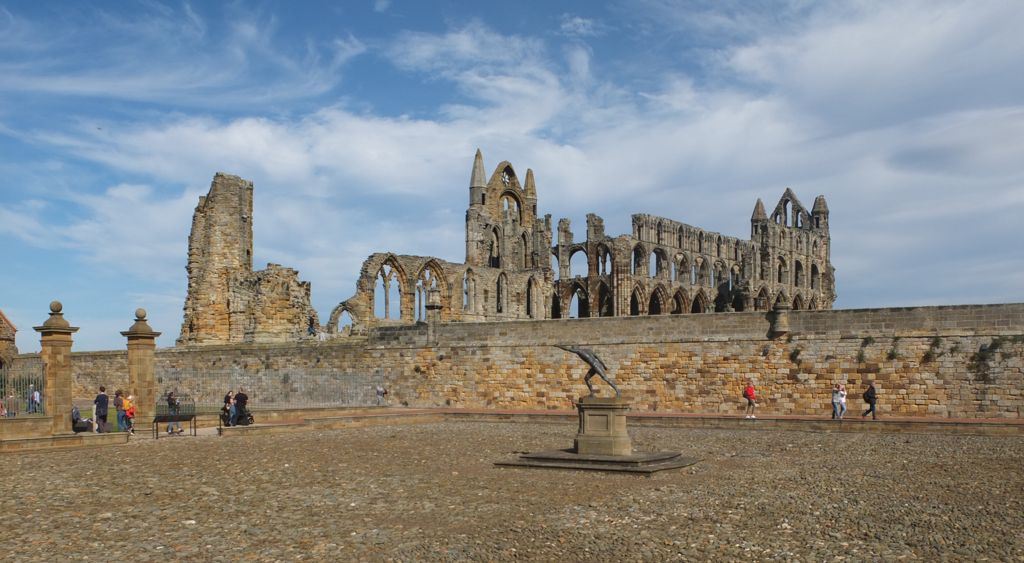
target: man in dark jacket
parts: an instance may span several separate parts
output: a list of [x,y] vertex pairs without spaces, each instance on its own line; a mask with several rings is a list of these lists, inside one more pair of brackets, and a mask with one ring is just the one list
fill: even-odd
[[107,432],[107,419],[109,404],[109,398],[105,392],[105,386],[99,386],[99,393],[94,400],[96,421],[96,429],[97,433]]
[[235,402],[235,411],[233,416],[230,421],[231,426],[236,426],[239,419],[242,418],[247,418],[246,411],[247,413],[247,405],[248,397],[243,388],[240,387],[234,398]]
[[876,389],[872,381],[868,383],[868,388],[865,392],[863,397],[865,401],[869,406],[867,410],[861,415],[865,418],[868,414],[872,414],[872,419],[877,419],[876,405],[877,397]]

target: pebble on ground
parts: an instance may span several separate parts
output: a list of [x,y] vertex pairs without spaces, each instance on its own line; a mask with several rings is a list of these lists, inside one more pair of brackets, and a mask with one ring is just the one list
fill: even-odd
[[693,466],[645,477],[623,474],[495,467],[493,463],[521,452],[571,447],[576,424],[446,422],[413,426],[384,426],[232,438],[205,436],[136,441],[120,447],[0,455],[3,511],[0,558],[21,561],[85,560],[165,561],[391,560],[410,561],[510,560],[563,561],[791,560],[1024,560],[1024,441],[1020,437],[650,428],[630,428],[635,451],[674,450],[703,460]]

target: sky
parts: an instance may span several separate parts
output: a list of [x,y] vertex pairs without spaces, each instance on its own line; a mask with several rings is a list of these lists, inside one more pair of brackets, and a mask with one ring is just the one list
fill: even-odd
[[47,318],[49,301],[59,299],[76,333],[75,350],[123,349],[136,307],[146,308],[161,347],[172,346],[181,328],[188,232],[193,210],[218,170],[254,181],[254,264],[279,263],[299,270],[321,318],[353,294],[361,263],[373,252],[390,251],[464,261],[464,216],[474,152],[481,148],[488,175],[502,159],[536,174],[539,213],[570,219],[577,238],[584,238],[586,213],[602,215],[610,236],[629,232],[632,213],[651,213],[748,240],[754,203],[760,197],[770,210],[789,186],[808,208],[820,193],[828,202],[839,308],[1024,302],[1024,2],[1006,1],[693,1],[465,2],[421,0],[213,2],[0,0],[0,307],[17,327],[20,352],[39,350],[37,327]]

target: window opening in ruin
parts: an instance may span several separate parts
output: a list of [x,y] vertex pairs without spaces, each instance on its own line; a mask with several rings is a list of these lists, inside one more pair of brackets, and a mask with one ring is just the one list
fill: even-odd
[[486,203],[486,195],[485,193],[481,193],[481,205],[487,204]]
[[384,263],[379,270],[374,291],[375,311],[375,316],[380,319],[397,320],[401,318],[401,293],[400,280],[397,273],[391,264]]
[[730,272],[729,283],[728,287],[730,292],[735,288],[739,286],[740,272],[739,266],[733,266]]
[[589,300],[583,288],[577,285],[574,288],[570,298],[569,317],[575,319],[582,318],[586,318],[590,316],[589,309]]
[[557,293],[552,295],[551,306],[551,319],[561,319],[561,309],[560,300]]
[[800,295],[797,295],[794,299],[792,305],[792,309],[795,310],[799,310],[803,309],[803,304],[802,299]]
[[820,217],[815,217],[814,220],[814,227],[816,228],[820,228]]
[[526,303],[527,315],[531,318],[537,318],[536,312],[534,306],[534,293],[536,289],[534,279],[530,278],[528,281],[526,292]]
[[795,279],[793,284],[798,287],[802,287],[804,283],[803,268],[801,261],[795,261],[794,266],[794,275]]
[[598,302],[599,306],[598,311],[598,316],[603,317],[608,317],[612,316],[612,300],[611,293],[607,285],[602,282],[599,284],[598,291]]
[[694,299],[692,304],[691,313],[699,314],[700,313],[704,313],[706,310],[703,293],[699,293]]
[[437,278],[431,268],[428,267],[424,269],[416,283],[415,304],[416,316],[416,320],[422,322],[427,320],[426,311],[426,307],[429,297],[429,290],[438,288]]
[[690,267],[690,285],[696,285],[698,280],[697,266],[696,263]]
[[677,248],[682,249],[683,249],[684,243],[684,236],[683,231],[684,230],[680,229],[677,235]]
[[499,237],[497,229],[491,231],[491,238],[488,249],[488,266],[494,268],[500,268],[500,246]]
[[721,258],[722,254],[722,238],[719,236],[716,241],[716,256]]
[[661,272],[659,266],[659,262],[658,257],[656,252],[651,252],[648,262],[648,274],[652,277],[660,277]]
[[599,265],[599,275],[607,275],[611,273],[611,259],[609,250],[604,246],[602,245],[598,247]]
[[812,291],[819,289],[820,281],[820,274],[818,268],[816,264],[812,264],[811,273],[811,277],[810,282]]
[[528,239],[525,233],[521,236],[522,256],[522,268],[525,269],[530,268],[532,265],[530,259],[531,251],[530,253],[529,243]]
[[677,278],[678,274],[675,262],[670,262],[669,273],[669,280],[674,282]]
[[504,194],[501,199],[501,204],[504,220],[518,223],[522,222],[520,207],[518,200],[509,194]]
[[556,247],[552,252],[551,257],[551,269],[553,273],[553,279],[557,280],[561,279],[560,271],[559,260]]
[[779,258],[778,268],[777,273],[777,283],[782,284],[786,283],[786,278],[787,272],[785,260],[781,258]]
[[789,207],[790,203],[789,200],[783,200],[782,205],[782,225],[786,226],[790,225],[790,212]]
[[467,311],[471,310],[472,292],[471,293],[472,279],[472,272],[468,269],[464,275],[462,284],[463,304],[463,309]]
[[341,337],[346,337],[351,336],[354,322],[352,317],[347,310],[341,312],[336,330],[337,335]]
[[636,289],[631,296],[630,303],[630,316],[638,316],[640,313],[640,303],[638,293],[639,289]]
[[570,272],[569,274],[570,278],[578,276],[587,276],[589,273],[589,262],[586,250],[578,249],[573,251],[570,257]]
[[702,260],[700,263],[700,267],[698,273],[698,284],[706,286],[709,285],[713,285],[713,283],[709,284],[709,279],[712,283],[713,281],[711,274],[711,268],[707,260]]
[[641,245],[637,245],[633,251],[631,274],[635,276],[643,275],[642,274],[643,269],[647,267],[647,258]]
[[685,305],[681,294],[677,293],[674,297],[672,301],[672,307],[671,314],[675,315],[682,314],[684,310]]
[[496,313],[503,313],[507,311],[507,279],[504,273],[499,275],[496,286]]
[[664,244],[664,229],[663,225],[660,221],[657,225],[657,237],[656,239],[658,244]]
[[734,311],[739,312],[743,312],[745,309],[745,302],[742,295],[736,294],[733,299],[732,303],[732,307]]
[[704,234],[705,233],[701,232],[698,237],[698,252],[703,254],[704,250]]
[[648,315],[658,315],[662,314],[661,300],[658,291],[653,292],[649,301],[648,308]]
[[755,301],[755,311],[764,311],[768,310],[768,305],[769,299],[766,288],[762,288],[757,297]]

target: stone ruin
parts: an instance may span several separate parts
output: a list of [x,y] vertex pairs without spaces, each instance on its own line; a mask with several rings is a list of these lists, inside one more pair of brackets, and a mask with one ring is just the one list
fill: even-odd
[[18,353],[16,345],[16,327],[4,314],[0,309],[0,370],[10,365],[11,362]]
[[309,328],[318,326],[317,315],[310,302],[310,284],[299,280],[297,270],[270,263],[265,270],[252,271],[253,232],[252,227],[253,183],[235,176],[218,173],[214,177],[208,196],[201,197],[194,213],[189,243],[188,265],[188,290],[184,308],[184,320],[177,343],[181,345],[198,345],[252,342],[278,342],[296,340],[309,333]]
[[[216,174],[209,192],[196,207],[189,244],[189,282],[180,345],[288,341],[314,337],[329,338],[361,334],[373,327],[427,322],[431,310],[443,322],[686,314],[774,309],[831,309],[836,297],[833,268],[830,261],[829,211],[824,196],[818,196],[809,211],[787,187],[770,215],[758,198],[751,219],[751,239],[743,240],[649,214],[632,215],[632,234],[606,236],[602,217],[587,215],[585,240],[576,241],[568,219],[560,219],[554,232],[551,215],[537,216],[537,190],[533,170],[527,170],[523,182],[508,161],[499,163],[488,180],[479,149],[472,165],[466,221],[465,263],[454,263],[434,257],[374,253],[363,263],[354,296],[337,305],[323,327],[310,303],[310,284],[299,280],[297,271],[270,263],[263,271],[252,271],[252,183],[235,176]],[[585,271],[573,271],[571,265],[577,255],[585,258]]]

